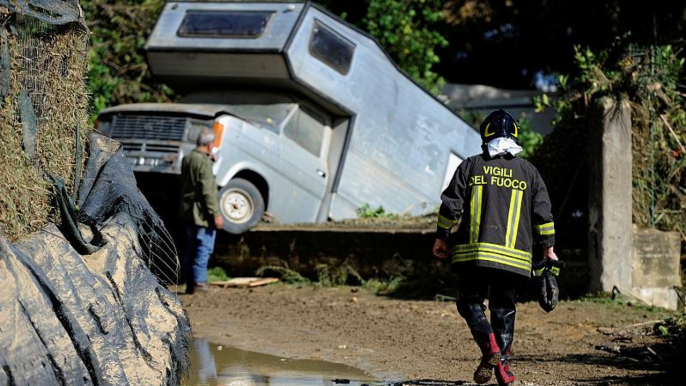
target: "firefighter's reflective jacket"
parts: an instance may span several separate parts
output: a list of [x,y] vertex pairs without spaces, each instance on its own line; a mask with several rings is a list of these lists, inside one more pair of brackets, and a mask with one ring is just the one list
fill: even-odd
[[[537,169],[526,160],[507,155],[491,158],[485,154],[470,157],[460,164],[448,186],[441,196],[442,202],[438,218],[437,237],[446,240],[450,237],[453,253],[452,259],[453,263],[499,268],[527,276],[531,275],[532,246],[553,246],[555,239],[554,223],[551,212],[551,205],[545,185]],[[459,222],[456,234],[450,235],[450,231]]]

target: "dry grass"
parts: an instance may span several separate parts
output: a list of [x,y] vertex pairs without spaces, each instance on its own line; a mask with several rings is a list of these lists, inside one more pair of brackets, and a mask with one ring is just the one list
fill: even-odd
[[[76,25],[64,26],[51,26],[26,17],[17,17],[15,21],[16,33],[8,35],[7,41],[0,42],[9,46],[11,68],[10,73],[10,91],[0,105],[0,137],[3,143],[0,147],[0,231],[11,240],[15,240],[44,226],[47,222],[56,220],[59,215],[51,204],[52,189],[45,178],[47,173],[64,178],[69,188],[73,189],[76,153],[76,129],[81,129],[81,143],[85,144],[88,125],[88,98],[85,79],[86,69],[87,34]],[[33,104],[36,118],[36,156],[32,160],[22,149],[22,127],[19,102],[22,90],[26,90]]]

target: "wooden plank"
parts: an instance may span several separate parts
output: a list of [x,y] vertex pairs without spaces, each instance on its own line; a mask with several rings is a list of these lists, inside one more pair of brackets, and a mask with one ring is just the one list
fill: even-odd
[[242,277],[238,278],[233,278],[227,281],[221,281],[211,282],[210,285],[218,286],[224,288],[234,287],[235,288],[250,288],[274,283],[279,282],[279,278],[270,278],[248,277]]
[[262,286],[274,283],[279,282],[279,278],[262,278],[262,279],[254,281],[250,283],[249,282],[249,287],[253,287]]
[[217,286],[222,288],[226,288],[228,285],[228,281],[216,281],[208,283],[213,286]]
[[231,279],[227,282],[228,286],[243,287],[248,287],[250,283],[260,279],[261,278],[251,277],[239,277],[237,278],[233,278]]

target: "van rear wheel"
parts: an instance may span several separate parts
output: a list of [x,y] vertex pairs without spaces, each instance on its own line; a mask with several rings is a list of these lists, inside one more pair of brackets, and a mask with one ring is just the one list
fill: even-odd
[[224,218],[224,230],[230,233],[236,234],[240,234],[245,232],[259,223],[264,213],[264,201],[262,196],[258,189],[250,181],[240,178],[236,178],[229,181],[219,192],[219,205],[221,213]]

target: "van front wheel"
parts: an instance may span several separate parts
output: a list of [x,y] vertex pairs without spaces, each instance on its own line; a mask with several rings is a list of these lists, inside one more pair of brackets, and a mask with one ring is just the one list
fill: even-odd
[[236,178],[229,181],[219,192],[219,205],[221,213],[224,218],[224,230],[230,233],[236,234],[240,234],[245,232],[259,223],[264,213],[264,200],[258,189],[250,181],[240,178]]

